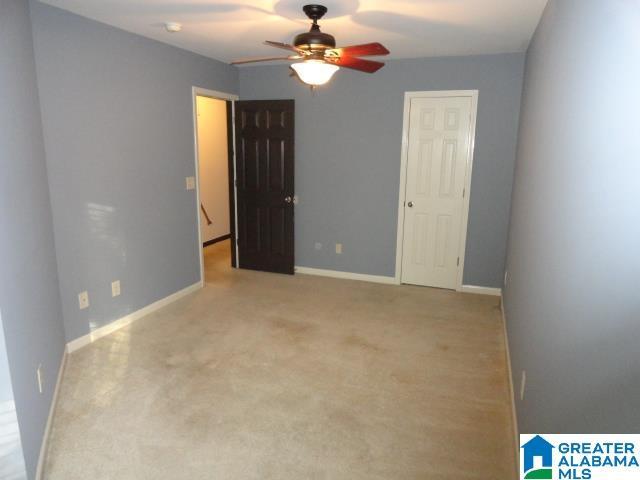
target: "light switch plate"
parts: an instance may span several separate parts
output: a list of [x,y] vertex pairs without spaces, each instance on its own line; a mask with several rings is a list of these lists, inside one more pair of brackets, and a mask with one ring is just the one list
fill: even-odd
[[342,244],[340,243],[336,243],[335,248],[336,254],[342,254]]
[[84,291],[80,293],[79,292],[78,297],[79,307],[81,310],[89,307],[89,299],[88,292]]
[[321,250],[322,248],[322,243],[318,242],[316,242],[315,245],[315,250]]
[[195,188],[195,177],[191,176],[190,177],[186,177],[186,189],[189,190],[194,190]]
[[120,295],[121,291],[120,285],[120,281],[118,280],[111,282],[111,285],[112,297],[115,297]]

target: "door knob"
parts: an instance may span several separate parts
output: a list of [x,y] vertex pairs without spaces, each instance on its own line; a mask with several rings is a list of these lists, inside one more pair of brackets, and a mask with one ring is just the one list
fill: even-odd
[[412,201],[409,201],[407,204],[408,207],[411,208],[415,205],[414,204]]
[[290,204],[292,201],[292,197],[290,196],[286,196],[284,199],[285,203]]

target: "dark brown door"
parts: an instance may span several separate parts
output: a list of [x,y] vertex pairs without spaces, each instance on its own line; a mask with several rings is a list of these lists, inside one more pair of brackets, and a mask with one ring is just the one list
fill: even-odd
[[258,101],[236,101],[235,109],[237,200],[239,268],[294,274],[294,100],[262,100]]

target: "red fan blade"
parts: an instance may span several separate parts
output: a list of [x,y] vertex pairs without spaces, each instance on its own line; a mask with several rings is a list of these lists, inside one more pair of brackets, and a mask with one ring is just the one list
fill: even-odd
[[279,42],[269,41],[265,41],[264,43],[271,46],[296,52],[297,53],[303,55],[307,55],[305,54],[309,53],[292,45],[286,44]]
[[340,66],[361,71],[368,73],[373,73],[382,68],[385,64],[381,62],[366,60],[354,57],[345,56],[347,57],[325,57],[326,61]]
[[239,60],[231,62],[232,65],[244,64],[249,63],[269,61],[282,60],[294,60],[304,58],[301,56],[290,56],[288,57],[265,57],[246,59]]
[[382,44],[376,42],[366,44],[342,47],[326,50],[325,55],[334,56],[350,56],[354,57],[367,56],[386,55],[390,53]]

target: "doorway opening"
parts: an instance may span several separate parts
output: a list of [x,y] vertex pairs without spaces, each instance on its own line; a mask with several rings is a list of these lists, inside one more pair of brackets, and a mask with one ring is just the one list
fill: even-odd
[[193,116],[197,202],[198,233],[200,256],[201,284],[205,282],[205,257],[203,249],[229,239],[230,267],[288,274],[294,274],[294,205],[296,201],[294,186],[294,100],[255,100],[239,101],[237,96],[193,87]]
[[227,106],[225,101],[210,97],[199,95],[196,98],[199,171],[198,176],[200,192],[200,225],[202,242],[205,247],[226,239],[230,238],[229,187],[228,180],[229,176],[226,113]]
[[461,91],[441,91],[407,92],[405,96],[398,221],[396,268],[396,283],[403,283],[462,291],[467,231],[478,94],[477,90]]
[[203,283],[225,263],[227,268],[236,266],[235,234],[236,230],[234,173],[233,144],[234,140],[233,123],[233,115],[234,103],[238,97],[230,94],[194,87],[193,96],[196,183],[198,212],[198,232],[200,255],[201,282]]

